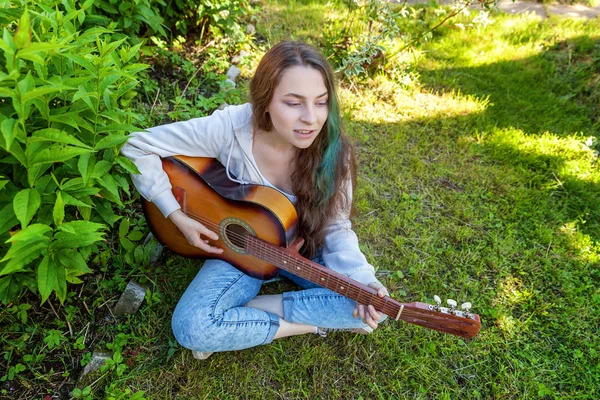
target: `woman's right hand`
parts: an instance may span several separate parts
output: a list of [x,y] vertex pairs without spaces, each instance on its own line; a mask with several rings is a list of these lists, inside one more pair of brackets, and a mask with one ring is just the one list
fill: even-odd
[[208,240],[205,238],[209,238],[213,240],[218,240],[218,235],[207,228],[199,222],[189,217],[180,209],[169,214],[168,218],[173,222],[186,238],[189,244],[202,250],[208,253],[220,254],[223,253],[223,249],[210,245]]

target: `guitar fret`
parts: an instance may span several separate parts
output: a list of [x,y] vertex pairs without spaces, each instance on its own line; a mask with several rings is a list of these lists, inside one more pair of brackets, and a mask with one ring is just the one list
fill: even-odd
[[270,263],[321,286],[332,290],[361,304],[368,305],[370,304],[380,311],[385,312],[388,307],[387,298],[382,303],[381,299],[376,294],[372,294],[343,279],[330,274],[323,270],[306,262],[296,259],[292,254],[284,253],[277,248],[269,244],[263,243],[257,240],[248,243],[252,253],[256,255],[264,261]]
[[319,269],[318,273],[319,279],[319,285],[323,287],[325,287],[326,283],[324,283],[325,281],[325,277],[322,275],[326,275],[321,271]]
[[295,272],[297,272],[298,276],[299,276],[303,278],[305,277],[305,270],[301,267],[303,267],[302,263],[296,262],[295,265]]
[[310,265],[308,265],[309,273],[309,280],[314,283],[315,281],[315,277],[313,277],[313,274],[316,272],[318,272],[315,268]]
[[384,313],[389,315],[388,312],[389,314],[388,305],[388,297],[385,297],[384,299],[384,303],[382,307],[382,310]]
[[348,291],[346,297],[348,297],[353,300],[356,300],[358,297],[360,292],[359,289],[353,286],[351,288],[353,292]]

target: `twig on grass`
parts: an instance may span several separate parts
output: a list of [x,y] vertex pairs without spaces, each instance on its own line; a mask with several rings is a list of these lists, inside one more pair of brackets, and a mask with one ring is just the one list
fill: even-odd
[[59,321],[61,319],[56,311],[53,306],[50,300],[48,300],[48,303],[53,312]]
[[160,93],[160,87],[159,87],[153,103],[149,114],[152,115],[152,113],[158,100],[158,97]]
[[453,370],[453,372],[455,372],[471,367],[475,366],[488,362],[487,359],[486,361],[482,361],[477,363],[472,364],[459,368]]
[[67,325],[69,329],[70,337],[73,337],[73,331],[70,323],[66,317],[65,315],[65,319],[67,323]]

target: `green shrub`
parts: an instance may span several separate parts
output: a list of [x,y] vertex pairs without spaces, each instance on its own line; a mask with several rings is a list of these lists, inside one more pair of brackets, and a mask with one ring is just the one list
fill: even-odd
[[121,30],[124,36],[140,37],[158,35],[168,38],[168,30],[164,25],[164,21],[161,15],[165,8],[168,8],[164,1],[160,0],[94,0],[92,7],[90,7],[87,20],[87,26],[99,25],[107,27],[112,23],[116,29]]
[[237,42],[243,41],[245,37],[245,29],[242,28],[239,23],[243,18],[253,13],[249,0],[197,0],[193,1],[181,0],[171,0],[167,6],[162,8],[162,13],[165,17],[166,23],[172,29],[176,32],[186,34],[193,29],[199,29],[200,33],[200,39],[207,37],[209,32],[213,35],[221,36],[225,35]]
[[130,47],[123,43],[126,39],[111,41],[112,31],[102,28],[80,29],[94,0],[89,0],[78,8],[75,0],[66,0],[53,7],[39,3],[30,11],[25,9],[13,34],[14,9],[0,9],[0,20],[10,23],[4,30],[0,46],[0,188],[0,301],[5,304],[15,299],[24,288],[39,293],[44,302],[53,291],[62,302],[67,296],[66,283],[81,283],[80,276],[90,271],[86,261],[99,251],[97,244],[104,238],[104,230],[119,219],[112,210],[113,205],[122,206],[130,196],[128,174],[138,172],[128,159],[118,155],[118,149],[127,138],[126,133],[138,129],[131,125],[138,120],[139,114],[131,110],[130,103],[136,95],[137,77],[147,66],[136,62],[139,46]]
[[169,39],[181,34],[186,35],[192,31],[198,30],[200,42],[209,37],[220,36],[226,36],[234,42],[240,42],[245,40],[245,32],[238,22],[253,11],[248,0],[171,0],[167,1],[159,0],[94,0],[88,11],[87,26],[97,26],[112,27],[118,31],[117,37],[130,37],[135,43],[141,38],[157,36]]

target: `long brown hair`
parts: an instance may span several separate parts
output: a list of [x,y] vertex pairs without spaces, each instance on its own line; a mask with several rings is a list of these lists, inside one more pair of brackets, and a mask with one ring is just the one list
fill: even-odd
[[321,131],[311,146],[296,153],[295,164],[291,178],[293,191],[297,199],[296,206],[299,218],[299,235],[306,240],[301,254],[312,258],[323,245],[327,226],[338,212],[352,209],[351,192],[355,182],[355,160],[352,145],[343,131],[342,127],[333,71],[324,57],[314,48],[304,43],[283,41],[271,48],[262,59],[250,84],[250,101],[253,106],[253,122],[255,131],[270,132],[273,126],[267,110],[273,96],[274,91],[279,82],[284,71],[293,66],[304,66],[314,68],[322,74],[328,93],[328,118]]

